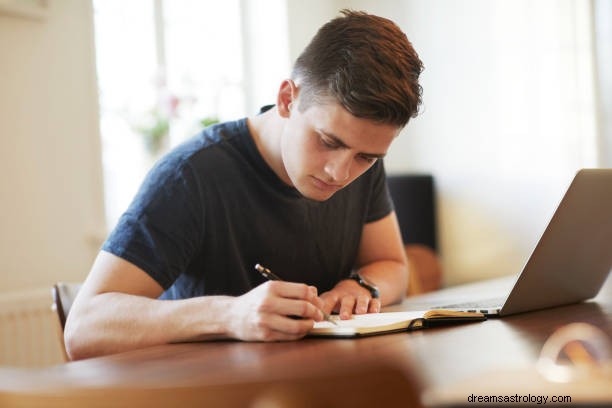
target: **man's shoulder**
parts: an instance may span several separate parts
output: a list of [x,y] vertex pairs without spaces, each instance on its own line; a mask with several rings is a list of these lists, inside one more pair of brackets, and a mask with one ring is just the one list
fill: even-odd
[[187,160],[191,160],[202,155],[205,156],[220,149],[227,148],[243,142],[249,136],[245,118],[235,121],[219,123],[206,128],[177,147],[168,155],[170,159]]
[[184,183],[186,179],[201,180],[204,175],[209,179],[224,169],[235,165],[242,160],[241,155],[234,152],[244,150],[243,145],[248,145],[250,137],[246,123],[246,119],[230,122],[225,122],[208,127],[176,147],[158,161],[149,172],[144,184],[155,189],[159,186],[177,182]]

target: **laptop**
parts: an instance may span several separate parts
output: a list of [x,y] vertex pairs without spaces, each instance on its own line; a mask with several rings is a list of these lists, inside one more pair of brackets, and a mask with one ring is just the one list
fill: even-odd
[[501,298],[480,300],[450,304],[437,304],[432,308],[439,308],[480,312],[492,317],[503,316],[580,302],[596,296],[607,278],[612,267],[612,169],[581,169],[575,176],[544,232],[520,274],[516,277],[513,287],[507,295]]

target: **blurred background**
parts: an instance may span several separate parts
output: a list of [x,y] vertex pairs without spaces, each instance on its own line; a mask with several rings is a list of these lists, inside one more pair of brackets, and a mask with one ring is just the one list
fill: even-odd
[[261,105],[273,103],[280,81],[288,76],[293,61],[320,26],[346,8],[365,10],[394,20],[405,31],[424,62],[422,115],[411,121],[393,145],[385,163],[389,173],[429,173],[435,177],[440,255],[448,285],[519,272],[574,174],[581,167],[612,167],[612,2],[604,0],[437,0],[230,0],[218,1],[172,0],[1,0],[0,13],[0,294],[50,288],[55,281],[83,281],[102,242],[130,201],[150,165],[168,149],[196,133],[204,125],[254,114]]

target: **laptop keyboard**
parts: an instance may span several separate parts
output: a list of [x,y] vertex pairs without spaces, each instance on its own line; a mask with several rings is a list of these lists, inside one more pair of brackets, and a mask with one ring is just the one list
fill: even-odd
[[435,308],[448,309],[470,309],[475,310],[496,308],[500,308],[504,302],[506,298],[493,298],[491,299],[486,299],[473,302],[463,302],[455,304],[450,304],[437,307]]

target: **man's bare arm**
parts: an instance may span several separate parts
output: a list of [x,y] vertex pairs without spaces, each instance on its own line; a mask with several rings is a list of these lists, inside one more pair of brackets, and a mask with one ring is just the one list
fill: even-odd
[[[316,321],[323,319],[320,309],[322,302],[317,296],[315,288],[301,284],[285,282],[267,282],[240,297],[218,296],[205,296],[179,300],[157,300],[164,289],[142,269],[112,254],[102,251],[97,258],[69,313],[64,335],[67,352],[71,359],[79,359],[173,342],[200,340],[212,338],[234,338],[246,340],[290,340],[303,337]],[[305,319],[292,319],[286,316],[300,316]]]
[[392,213],[380,220],[364,225],[357,260],[357,272],[363,277],[377,286],[380,293],[380,299],[372,299],[368,290],[360,286],[353,280],[342,280],[332,290],[321,295],[326,303],[326,311],[335,310],[340,313],[341,318],[350,318],[353,313],[361,314],[370,312],[378,312],[382,306],[401,301],[406,293],[408,281],[408,265],[395,212]]
[[380,301],[383,306],[401,301],[405,295],[408,283],[408,264],[397,219],[395,212],[392,213],[380,220],[364,225],[357,263],[359,273],[370,281],[376,284],[380,291]]

